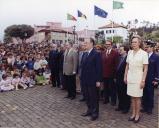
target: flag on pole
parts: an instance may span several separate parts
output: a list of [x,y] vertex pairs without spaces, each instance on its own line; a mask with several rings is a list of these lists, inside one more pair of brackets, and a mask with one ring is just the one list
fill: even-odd
[[78,11],[78,17],[82,17],[86,19],[87,19],[86,15],[85,15],[80,11],[78,9],[77,13]]
[[123,5],[125,3],[117,1],[113,1],[113,9],[120,9],[124,8]]
[[99,17],[106,18],[108,14],[107,12],[100,8],[96,6],[94,6],[94,15],[98,15]]
[[77,19],[73,16],[71,14],[67,13],[67,20],[77,21]]

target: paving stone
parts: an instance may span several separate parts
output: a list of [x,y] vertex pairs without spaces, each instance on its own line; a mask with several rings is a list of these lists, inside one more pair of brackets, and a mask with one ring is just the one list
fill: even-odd
[[64,99],[63,97],[68,93],[57,88],[53,88],[50,86],[35,86],[37,87],[26,89],[28,90],[23,90],[8,92],[0,93],[0,128],[8,127],[13,128],[70,128],[158,128],[158,121],[159,123],[158,117],[159,113],[158,112],[158,104],[159,102],[157,94],[157,90],[155,90],[155,107],[152,115],[142,114],[141,120],[139,124],[135,124],[132,122],[128,122],[127,120],[131,113],[126,114],[122,114],[113,110],[116,108],[109,105],[104,105],[100,102],[100,115],[98,120],[94,122],[90,121],[89,117],[81,117],[80,114],[86,111],[86,107],[85,103],[79,102],[79,95],[77,95],[77,99],[75,100]]

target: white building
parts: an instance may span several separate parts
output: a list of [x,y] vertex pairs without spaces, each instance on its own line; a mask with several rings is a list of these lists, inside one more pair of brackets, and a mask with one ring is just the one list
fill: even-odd
[[106,40],[108,37],[116,36],[119,36],[123,38],[123,40],[124,42],[127,38],[128,40],[128,31],[126,26],[118,24],[113,22],[113,23],[108,24],[104,26],[97,28],[101,31],[104,31],[105,37]]
[[85,29],[84,30],[76,31],[76,32],[78,36],[79,43],[84,41],[84,38],[91,38],[89,37],[94,38],[95,36],[95,30],[91,30]]

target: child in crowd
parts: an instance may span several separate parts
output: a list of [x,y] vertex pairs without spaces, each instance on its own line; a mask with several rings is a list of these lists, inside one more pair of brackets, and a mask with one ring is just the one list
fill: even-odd
[[49,69],[47,67],[46,69],[43,73],[44,78],[45,76],[46,82],[48,85],[50,82],[51,73]]
[[0,69],[0,82],[2,79],[2,75],[6,74],[5,67],[2,65]]
[[6,91],[10,91],[14,89],[14,87],[11,82],[12,82],[12,80],[8,78],[9,77],[5,74],[3,74],[2,77],[2,79],[0,83],[0,90],[1,92]]
[[32,58],[33,57],[29,57],[27,63],[26,64],[26,68],[27,66],[28,70],[33,70],[34,68],[34,62]]
[[14,65],[17,69],[21,70],[22,68],[22,61],[20,57],[20,55],[18,55],[15,60]]
[[47,60],[46,60],[44,55],[41,55],[41,58],[39,64],[40,62],[41,68],[43,69],[43,73],[44,72],[48,63]]
[[22,83],[25,87],[25,85],[29,87],[33,87],[35,85],[32,85],[30,81],[30,76],[29,78],[26,72],[23,72],[22,74],[21,81],[21,85]]
[[36,58],[36,60],[34,64],[34,69],[37,74],[38,70],[40,70],[42,68],[40,63],[40,59],[38,58]]
[[47,82],[43,74],[42,70],[38,70],[37,74],[35,78],[37,86],[38,85],[46,85],[47,83]]
[[12,85],[16,88],[14,89],[19,90],[18,86],[19,87],[20,86],[24,88],[22,89],[27,89],[27,85],[21,83],[20,75],[16,73],[13,75]]

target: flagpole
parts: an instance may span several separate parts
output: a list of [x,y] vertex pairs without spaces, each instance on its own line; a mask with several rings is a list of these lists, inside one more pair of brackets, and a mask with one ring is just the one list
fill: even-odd
[[[112,43],[113,41],[113,35],[114,37],[113,32],[113,6],[112,9],[112,19],[111,23],[112,22],[111,26],[112,28],[112,32],[111,30],[112,34]],[[113,2],[115,0],[112,0],[112,4]]]
[[[67,38],[66,39],[68,44],[68,18],[66,16],[66,20],[67,32]],[[68,16],[68,13],[67,14]]]

